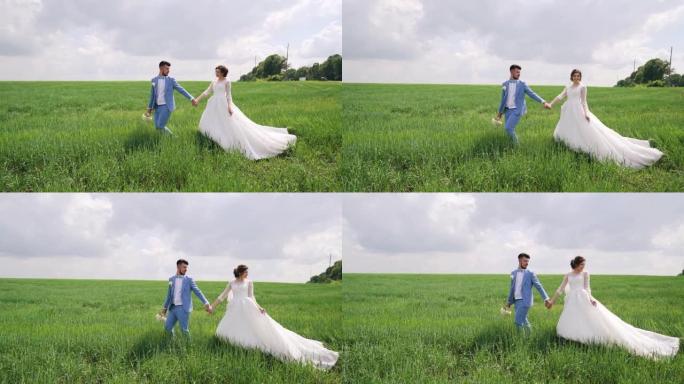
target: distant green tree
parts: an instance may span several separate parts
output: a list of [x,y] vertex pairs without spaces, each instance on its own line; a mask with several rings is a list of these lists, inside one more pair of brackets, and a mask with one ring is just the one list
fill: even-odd
[[[630,87],[636,85],[645,85],[651,87],[662,87],[667,85],[680,86],[679,79],[675,76],[674,69],[669,68],[669,64],[668,62],[658,58],[654,58],[649,60],[635,71],[631,73],[629,77],[617,82],[616,86],[621,87]],[[672,71],[672,74],[668,80],[665,76]],[[677,81],[673,82],[671,77],[675,77]]]
[[333,281],[342,281],[342,260],[338,260],[331,266],[326,269],[326,271],[318,275],[310,277],[309,283],[329,283]]

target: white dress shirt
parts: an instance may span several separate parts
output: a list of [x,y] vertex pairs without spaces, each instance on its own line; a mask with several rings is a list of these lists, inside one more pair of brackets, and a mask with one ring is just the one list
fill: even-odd
[[508,86],[508,90],[506,108],[510,109],[514,109],[516,108],[515,101],[515,96],[517,88],[517,80],[513,81],[510,81]]
[[166,105],[165,96],[166,77],[163,76],[158,79],[157,86],[157,105]]
[[518,270],[516,273],[516,277],[514,291],[514,299],[517,300],[522,299],[522,283],[524,274],[524,270]]
[[177,276],[175,282],[174,289],[173,304],[177,306],[183,305],[182,301],[181,292],[183,281],[183,277]]

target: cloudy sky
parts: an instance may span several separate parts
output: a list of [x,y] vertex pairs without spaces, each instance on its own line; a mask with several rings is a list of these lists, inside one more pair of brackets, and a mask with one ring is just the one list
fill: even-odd
[[517,256],[521,251],[531,254],[531,269],[541,273],[564,273],[569,271],[569,260],[579,254],[588,258],[587,271],[599,274],[675,275],[684,269],[684,200],[680,194],[453,194],[361,194],[345,195],[343,204],[343,252],[345,272],[448,273],[508,273],[517,266]]
[[194,1],[172,0],[121,0],[105,2],[97,0],[0,0],[0,80],[141,80],[150,78],[158,72],[158,63],[162,58],[172,62],[172,74],[179,79],[208,80],[213,77],[213,68],[220,63],[228,65],[234,78],[251,70],[255,56],[260,60],[273,53],[285,55],[287,46],[290,42],[290,64],[295,67],[321,62],[331,54],[342,52],[341,0],[202,0]]
[[452,0],[344,0],[343,19],[344,80],[351,82],[451,83],[469,83],[486,84],[499,83],[507,78],[509,65],[516,62],[523,67],[523,78],[534,84],[565,84],[572,68],[583,69],[585,82],[594,85],[611,85],[630,74],[635,58],[638,66],[653,57],[668,59],[670,47],[674,45],[673,67],[681,73],[684,68],[684,0],[583,0],[577,1],[555,0],[482,0],[474,1]]
[[236,265],[242,263],[250,266],[250,277],[257,281],[305,282],[311,275],[321,273],[328,265],[328,255],[332,253],[334,261],[341,256],[341,201],[332,194],[3,194],[0,202],[0,277],[145,279],[149,280],[164,279],[175,273],[175,262],[179,257],[190,261],[190,274],[201,280],[227,281]]

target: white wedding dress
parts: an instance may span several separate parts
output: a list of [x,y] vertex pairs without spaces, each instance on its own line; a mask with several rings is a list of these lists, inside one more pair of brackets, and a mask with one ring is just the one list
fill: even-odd
[[[227,311],[217,327],[216,334],[219,338],[226,340],[233,344],[248,348],[255,348],[287,361],[297,361],[303,363],[309,363],[320,369],[329,369],[334,366],[340,354],[325,348],[321,342],[305,338],[283,327],[266,313],[261,313],[253,294],[253,283],[249,280],[240,281],[235,280],[230,282],[219,297],[220,302],[229,298]],[[232,298],[228,297],[232,294]]]
[[[621,165],[633,168],[642,168],[658,161],[664,153],[655,148],[651,148],[648,140],[641,140],[622,136],[602,123],[588,108],[587,99],[587,89],[585,85],[581,84],[577,86],[570,85],[565,88],[562,93],[555,98],[555,102],[567,97],[567,101],[561,107],[560,117],[554,132],[554,137],[557,141],[561,141],[573,150],[585,152],[599,160],[611,160]],[[589,123],[585,118],[585,114],[590,117]]]
[[[226,79],[213,81],[200,98],[211,96],[208,101],[199,123],[199,130],[226,150],[239,150],[248,158],[254,160],[276,156],[286,150],[290,145],[294,145],[296,141],[296,136],[288,133],[286,128],[277,128],[259,125],[250,120],[232,101],[231,90],[231,82]],[[228,104],[232,105],[233,115],[228,114]]]
[[[591,296],[589,280],[589,275],[586,271],[580,274],[572,272],[565,276],[561,285],[555,293],[559,294],[565,292],[564,306],[557,325],[557,334],[562,338],[588,344],[594,343],[620,346],[625,348],[633,354],[656,359],[676,355],[679,347],[680,340],[676,337],[671,337],[640,329],[624,322]],[[596,301],[596,308],[592,305],[590,300]]]

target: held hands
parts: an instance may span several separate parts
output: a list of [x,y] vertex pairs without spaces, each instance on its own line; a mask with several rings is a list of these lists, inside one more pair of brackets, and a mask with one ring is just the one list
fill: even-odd
[[543,105],[544,108],[547,109],[552,109],[552,104],[548,103],[549,102],[544,102]]
[[191,100],[192,105],[195,107],[199,104],[199,100],[196,98],[195,98]]
[[204,305],[205,309],[209,314],[213,314],[213,310],[214,311],[211,305],[211,304],[208,303]]
[[544,304],[547,309],[551,309],[554,303],[552,300],[548,300],[548,299],[544,301]]

